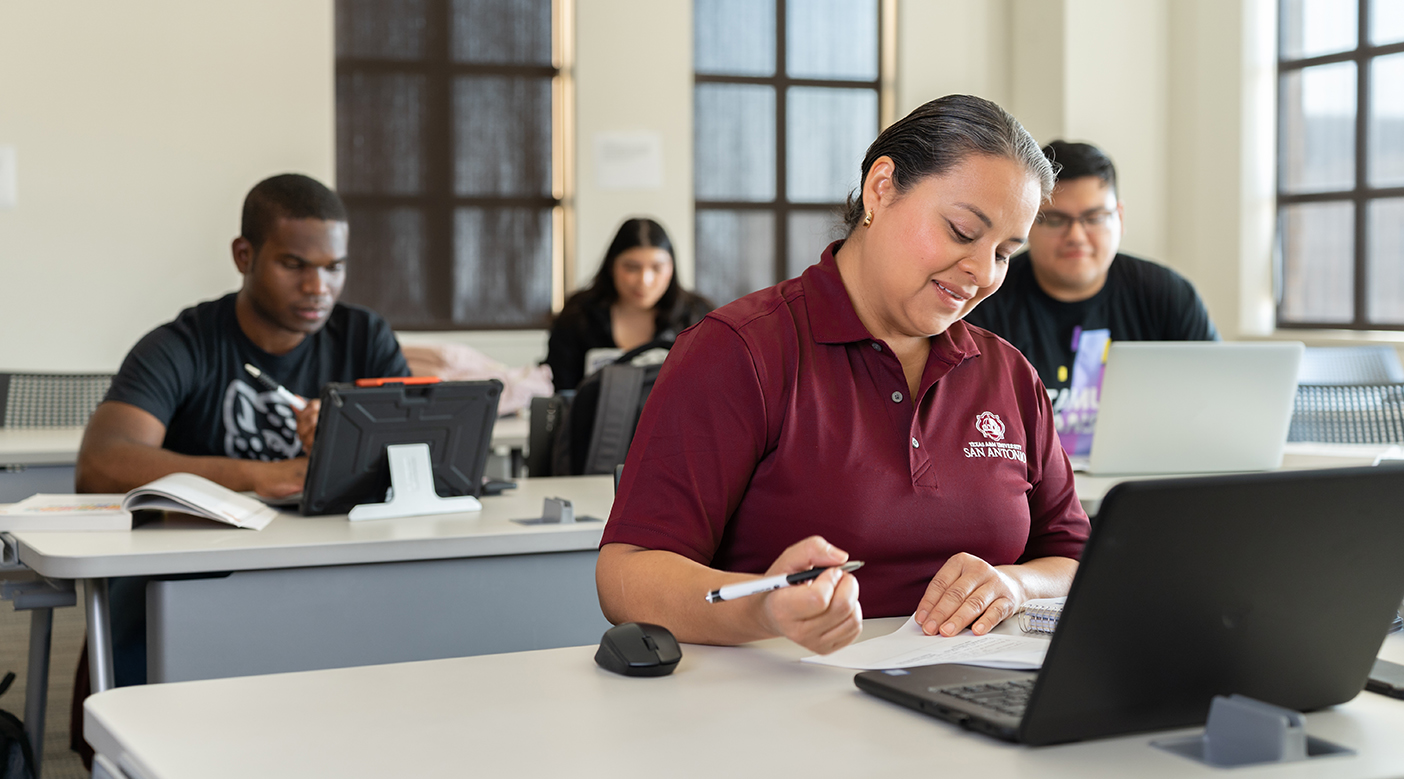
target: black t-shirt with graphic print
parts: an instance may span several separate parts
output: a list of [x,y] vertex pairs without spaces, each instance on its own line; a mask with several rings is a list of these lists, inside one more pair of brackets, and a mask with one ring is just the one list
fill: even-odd
[[186,309],[173,321],[150,332],[129,352],[104,399],[132,404],[156,416],[167,428],[162,447],[180,454],[266,460],[286,459],[302,452],[292,408],[246,373],[244,363],[250,363],[300,396],[316,399],[325,383],[353,381],[358,378],[410,375],[407,364],[390,327],[382,317],[367,309],[347,304],[336,304],[325,326],[285,355],[271,355],[255,345],[240,328],[235,313],[236,292]]

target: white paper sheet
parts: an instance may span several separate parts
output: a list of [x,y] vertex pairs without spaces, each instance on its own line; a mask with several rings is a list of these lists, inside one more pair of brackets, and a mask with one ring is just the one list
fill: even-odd
[[594,140],[596,184],[598,188],[606,190],[657,190],[663,187],[663,143],[661,134],[653,131],[617,131],[595,133]]
[[974,635],[967,630],[953,637],[926,636],[912,617],[898,629],[889,635],[851,645],[828,655],[816,655],[803,658],[803,662],[863,670],[877,670],[947,663],[960,663],[995,668],[1032,670],[1040,668],[1049,642],[1045,639],[1005,634]]

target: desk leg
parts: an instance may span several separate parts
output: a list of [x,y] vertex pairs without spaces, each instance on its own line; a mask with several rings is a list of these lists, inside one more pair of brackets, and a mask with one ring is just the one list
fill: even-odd
[[114,685],[114,671],[112,651],[112,639],[107,578],[84,579],[91,686],[92,695],[111,689]]
[[34,772],[36,777],[41,775],[44,737],[53,614],[51,608],[34,608],[31,614],[31,622],[25,708],[25,719],[34,759]]

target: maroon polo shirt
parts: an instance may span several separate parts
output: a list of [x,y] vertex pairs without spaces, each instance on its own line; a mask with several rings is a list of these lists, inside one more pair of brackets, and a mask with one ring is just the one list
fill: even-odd
[[1047,556],[1079,557],[1090,527],[1075,493],[1073,474],[1053,428],[1051,403],[1034,370],[1019,352],[996,335],[959,321],[934,338],[915,406],[898,358],[860,324],[833,259],[837,242],[803,275],[721,307],[678,338],[642,414],[602,543],[620,542],[673,552],[718,569],[763,573],[785,548],[810,535],[820,535],[868,565],[857,573],[864,615],[875,617],[910,615],[932,577],[949,557],[963,551],[1000,566]]

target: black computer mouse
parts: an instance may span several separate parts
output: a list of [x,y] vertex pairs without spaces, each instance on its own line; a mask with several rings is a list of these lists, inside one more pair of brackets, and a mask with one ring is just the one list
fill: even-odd
[[609,671],[628,676],[653,677],[667,675],[675,669],[682,656],[678,642],[666,628],[655,624],[630,622],[617,625],[604,633],[594,660],[599,666]]

